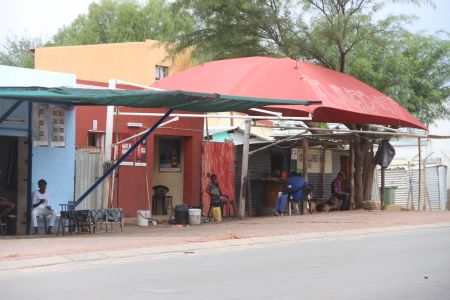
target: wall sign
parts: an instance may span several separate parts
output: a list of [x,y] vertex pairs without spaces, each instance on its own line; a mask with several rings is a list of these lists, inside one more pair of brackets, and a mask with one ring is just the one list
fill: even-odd
[[143,142],[144,143],[139,144],[136,150],[136,155],[135,166],[146,166],[147,158],[147,143],[145,139]]
[[[118,157],[120,157],[128,151],[135,142],[134,138],[119,145]],[[134,165],[135,157],[135,151],[132,152],[120,165],[128,166],[132,166]],[[130,133],[120,133],[119,136],[119,140],[121,141],[132,136],[131,135]]]
[[[307,161],[308,165],[308,173],[321,173],[321,164],[323,160],[322,153],[323,153],[322,149],[308,149]],[[332,173],[332,155],[331,150],[325,150],[325,164],[324,173]],[[303,168],[303,148],[299,148],[297,151],[297,168]]]
[[33,146],[49,146],[49,140],[48,133],[49,129],[48,124],[48,119],[49,107],[46,105],[37,104],[33,104]]
[[[147,164],[147,143],[145,139],[142,144],[139,144],[137,148],[121,163],[121,165],[128,166],[141,166],[145,167]],[[136,137],[138,138],[133,138],[119,145],[119,149],[118,153],[119,157],[126,153],[136,142],[140,137]],[[119,133],[119,140],[123,140],[132,136],[132,133]]]
[[51,114],[50,112],[51,118],[51,146],[54,147],[65,147],[66,136],[65,134],[66,130],[65,121],[65,110],[62,108],[55,107],[51,107]]
[[61,147],[65,147],[66,143],[66,130],[65,109],[60,107],[40,104],[33,104],[33,146],[44,146]]

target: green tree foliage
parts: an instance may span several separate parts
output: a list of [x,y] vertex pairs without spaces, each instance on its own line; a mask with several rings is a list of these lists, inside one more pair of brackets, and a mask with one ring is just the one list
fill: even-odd
[[188,14],[179,12],[171,7],[172,5],[163,0],[151,0],[147,1],[143,4],[136,0],[103,0],[99,3],[92,3],[89,7],[88,13],[79,16],[69,25],[60,29],[58,33],[53,37],[52,45],[76,45],[110,43],[138,41],[142,41],[146,39],[153,39],[162,41],[175,40],[178,35],[184,33],[189,32],[194,25],[193,20]]
[[188,13],[194,17],[196,26],[192,32],[181,35],[176,43],[175,52],[183,50],[194,45],[196,57],[202,61],[259,55],[280,56],[295,56],[298,52],[295,47],[289,46],[289,41],[293,36],[294,23],[289,10],[292,1],[264,0],[231,0],[227,1],[213,0],[179,0],[175,2],[175,7]]
[[[377,88],[397,101],[427,123],[436,117],[445,114],[444,103],[448,98],[449,60],[448,42],[432,37],[407,33],[402,28],[404,24],[411,21],[411,17],[402,15],[377,18],[377,14],[388,1],[373,0],[230,0],[225,4],[218,0],[177,0],[176,5],[193,15],[196,21],[196,27],[193,32],[182,35],[176,44],[175,51],[180,51],[188,47],[195,46],[198,57],[205,59],[215,59],[258,55],[287,56],[298,59],[305,59],[335,70],[348,73]],[[363,200],[370,199],[375,165],[373,146],[376,141],[373,136],[355,135],[352,144],[355,156],[354,171],[356,207],[360,207]],[[390,2],[405,2],[417,5],[433,3],[427,0],[393,0]],[[347,124],[350,129],[367,129],[365,124]]]
[[29,68],[34,68],[34,59],[33,54],[31,50],[42,45],[42,41],[39,39],[30,39],[23,37],[22,38],[14,37],[16,38],[8,37],[6,41],[2,46],[0,50],[0,65],[4,65],[20,67]]
[[450,39],[445,40],[432,36],[403,32],[390,41],[389,45],[381,46],[365,43],[352,52],[348,65],[348,72],[358,78],[390,96],[428,125],[437,119],[449,116],[445,100],[450,100]]
[[[390,1],[369,0],[232,0],[225,2],[217,0],[177,0],[175,6],[195,17],[196,25],[194,30],[177,37],[175,53],[195,45],[195,54],[201,61],[258,55],[279,56],[287,56],[298,59],[305,59],[335,70],[351,74],[393,98],[423,121],[427,123],[447,113],[444,103],[449,97],[448,88],[450,64],[450,54],[448,48],[448,35],[447,40],[432,36],[408,33],[402,28],[406,24],[413,21],[415,17],[402,15],[380,18],[376,14]],[[405,2],[416,5],[426,4],[433,5],[432,1],[410,0],[394,0],[391,2]]]

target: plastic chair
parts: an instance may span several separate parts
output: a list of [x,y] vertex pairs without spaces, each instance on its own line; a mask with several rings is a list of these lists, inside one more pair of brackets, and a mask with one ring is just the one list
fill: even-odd
[[101,209],[94,209],[90,210],[90,220],[94,234],[97,230],[97,226],[101,227],[101,225],[104,221],[105,225],[105,231],[107,231],[107,209],[103,208],[99,208]]
[[310,208],[311,206],[311,196],[310,198],[311,193],[314,188],[312,184],[307,184],[301,187],[302,191],[302,199],[299,201],[294,200],[293,197],[293,192],[289,193],[289,200],[288,205],[289,211],[289,215],[291,215],[292,205],[295,204],[296,209],[299,215],[303,215],[305,207],[304,206],[306,202]]
[[173,211],[173,203],[172,201],[173,197],[171,196],[165,195],[169,192],[169,188],[165,186],[161,185],[157,185],[152,188],[154,192],[154,194],[152,198],[153,200],[152,206],[153,214],[156,214],[158,203],[159,202],[161,206],[161,210],[163,215],[167,215],[168,214],[166,206],[166,202],[167,200],[169,205],[170,203],[171,214]]
[[[74,206],[73,201],[70,201],[66,204],[60,204],[61,208],[60,214],[60,218],[58,224],[57,233],[57,237],[59,234],[59,230],[61,226],[62,230],[63,235],[65,235],[65,228],[69,228],[69,233],[71,233],[77,228],[77,224],[76,219],[74,213]],[[67,221],[67,225],[64,224],[66,219]]]
[[87,228],[88,233],[89,232],[90,233],[94,232],[92,230],[91,211],[89,210],[74,210],[73,213],[76,223],[78,233],[80,233],[82,230]]
[[109,209],[105,209],[106,216],[105,214],[106,228],[107,228],[109,222],[111,226],[111,231],[112,229],[113,224],[118,224],[120,225],[121,233],[123,230],[123,208],[107,208]]

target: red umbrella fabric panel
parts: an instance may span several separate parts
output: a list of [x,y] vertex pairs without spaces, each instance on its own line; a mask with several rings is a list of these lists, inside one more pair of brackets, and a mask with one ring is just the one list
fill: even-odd
[[158,82],[153,86],[163,89],[180,89],[193,92],[215,93],[239,96],[298,100],[321,101],[321,103],[308,106],[298,105],[276,106],[270,106],[266,109],[282,112],[286,116],[306,116],[311,113],[314,121],[361,124],[376,124],[427,129],[425,125],[418,120],[391,98],[351,76],[305,62],[301,62],[287,58],[249,57],[209,62],[189,69],[166,78]]

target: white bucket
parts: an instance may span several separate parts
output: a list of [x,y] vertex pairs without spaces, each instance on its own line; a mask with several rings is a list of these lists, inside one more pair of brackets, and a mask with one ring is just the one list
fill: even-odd
[[151,214],[150,210],[137,210],[137,220],[138,226],[142,226],[147,227],[149,222],[150,217],[151,219]]
[[189,216],[189,224],[192,225],[200,225],[201,223],[201,209],[198,209],[192,208],[188,210]]

